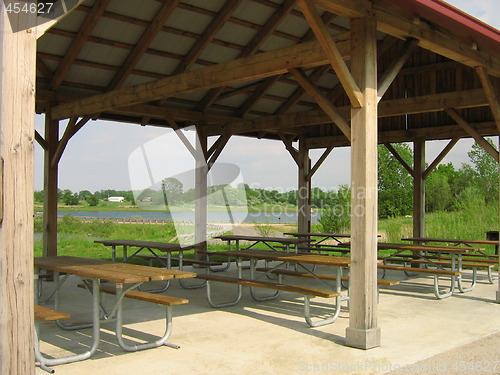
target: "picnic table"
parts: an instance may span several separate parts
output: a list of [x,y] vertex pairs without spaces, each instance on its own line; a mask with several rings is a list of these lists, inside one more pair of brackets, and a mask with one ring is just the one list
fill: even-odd
[[[178,347],[172,344],[166,344],[171,332],[171,323],[172,317],[171,306],[185,303],[189,301],[181,298],[158,295],[134,290],[143,283],[152,281],[191,278],[196,277],[196,273],[124,263],[116,263],[97,259],[83,258],[68,256],[35,257],[34,266],[37,274],[41,269],[54,271],[55,288],[50,298],[55,295],[55,309],[60,310],[60,288],[70,275],[76,275],[83,279],[86,287],[90,289],[92,294],[92,323],[70,325],[57,321],[58,325],[64,329],[80,329],[93,327],[92,344],[89,349],[82,353],[59,358],[46,358],[37,353],[38,360],[48,366],[84,360],[93,355],[96,351],[100,342],[101,306],[101,293],[116,294],[116,302],[110,314],[105,319],[116,318],[115,329],[116,338],[121,348],[127,351],[134,351],[157,347],[163,345]],[[140,343],[133,345],[125,344],[122,335],[122,302],[124,297],[166,305],[166,330],[163,336],[156,341]],[[115,285],[101,285],[101,281],[107,281]],[[61,273],[65,274],[64,278],[59,277]]]
[[[314,327],[331,323],[337,319],[340,313],[341,295],[342,268],[350,266],[350,259],[346,257],[337,257],[314,254],[299,254],[292,252],[288,252],[269,250],[259,250],[250,248],[249,249],[219,252],[218,254],[237,259],[236,263],[238,267],[238,277],[228,277],[210,274],[199,274],[198,278],[207,280],[207,298],[210,305],[217,308],[235,305],[239,302],[242,296],[242,285],[249,286],[252,298],[258,301],[263,301],[276,298],[282,290],[304,295],[304,317],[309,326]],[[314,272],[309,269],[304,265],[325,265],[335,268],[335,286],[324,283],[329,289],[325,290],[285,284],[279,278],[277,283],[258,280],[256,265],[257,260],[264,260],[268,262],[278,262],[279,264],[273,267],[271,271],[260,275],[269,275],[273,271],[291,263],[295,264],[306,273],[315,276]],[[335,298],[334,311],[332,315],[319,321],[312,321],[310,314],[310,298],[316,296],[330,298]],[[213,303],[211,282],[219,282],[230,283],[238,285],[237,297],[232,301],[220,303]],[[261,298],[255,294],[254,288],[274,289],[276,293]],[[242,259],[250,260],[250,278],[243,278]],[[320,277],[315,278],[322,282]],[[290,243],[298,243],[294,241]]]
[[487,240],[476,240],[454,239],[440,238],[418,237],[413,237],[409,238],[403,238],[400,240],[407,241],[416,242],[425,244],[429,242],[448,243],[454,244],[455,246],[462,245],[473,247],[472,245],[495,245],[495,253],[496,257],[491,254],[487,254],[479,250],[479,253],[487,257],[494,258],[498,259],[498,253],[499,241]]
[[[463,255],[475,251],[481,250],[483,248],[477,248],[458,246],[409,244],[399,243],[390,243],[378,242],[377,247],[379,252],[383,250],[394,250],[391,254],[378,258],[384,261],[384,265],[378,265],[379,269],[404,271],[407,275],[411,273],[419,273],[432,274],[434,277],[434,293],[438,299],[447,298],[453,294],[456,286],[464,293],[472,290],[476,284],[476,268],[480,268],[482,265],[467,264],[463,262]],[[469,287],[465,287],[463,283],[462,274],[464,266],[472,268],[473,272],[471,283]],[[439,276],[450,276],[450,288],[446,293],[439,290]],[[389,263],[399,262],[404,264],[411,263],[423,264],[427,268],[409,267],[405,266],[388,264]],[[447,254],[449,258],[445,262],[435,258],[435,255]],[[340,247],[350,248],[350,243],[336,245]],[[406,256],[403,252],[410,251],[411,255]],[[427,267],[432,266],[436,267],[434,270]]]
[[[166,253],[168,257],[167,262],[167,268],[170,268],[171,254],[173,252],[179,252],[179,258],[182,258],[183,252],[194,249],[196,245],[182,245],[174,243],[162,242],[121,239],[116,239],[114,240],[96,240],[95,243],[100,243],[106,246],[111,246],[112,256],[112,261],[116,262],[116,247],[121,246],[123,250],[122,260],[124,263],[141,252],[147,250],[161,262],[163,261],[158,254],[153,250],[156,250],[162,253]],[[130,257],[127,254],[128,248],[137,248]]]
[[314,242],[314,246],[318,246],[319,245],[325,241],[330,239],[334,240],[338,243],[342,243],[342,241],[338,239],[341,238],[350,238],[351,236],[350,234],[330,233],[325,233],[305,232],[286,232],[288,233],[284,233],[284,235],[289,235],[294,237],[307,239],[311,239],[311,237],[321,237],[321,239]]
[[290,250],[295,250],[298,244],[313,242],[309,239],[300,238],[280,237],[250,236],[244,235],[222,235],[213,237],[228,242],[228,250],[232,249],[231,248],[231,243],[234,242],[236,251],[240,249],[240,241],[244,241],[251,242],[251,244],[245,248],[250,249],[259,243],[264,245],[268,248],[276,251],[280,249],[270,243],[278,243],[284,246],[286,252],[290,252]]

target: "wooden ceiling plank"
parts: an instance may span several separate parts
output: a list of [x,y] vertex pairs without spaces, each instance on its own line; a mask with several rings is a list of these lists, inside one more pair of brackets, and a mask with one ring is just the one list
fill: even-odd
[[[259,54],[183,73],[158,80],[99,94],[79,100],[75,102],[62,104],[55,107],[53,113],[57,120],[74,116],[100,112],[124,106],[158,100],[166,97],[175,96],[212,88],[225,86],[235,83],[268,77],[286,72],[288,68],[303,67],[308,68],[327,64],[322,48],[315,42],[308,42]],[[342,42],[339,47],[348,56],[349,42]]]
[[380,78],[378,85],[378,101],[380,101],[404,65],[414,50],[418,45],[418,40],[410,38],[405,43],[401,50],[399,55],[391,64]]
[[240,4],[241,4],[242,0],[227,0],[223,7],[217,14],[217,15],[212,21],[202,35],[197,41],[177,67],[173,74],[173,75],[181,73],[187,70],[196,62],[198,58],[206,48],[214,39],[217,34]]
[[473,137],[476,142],[483,147],[483,149],[489,153],[498,163],[499,161],[499,152],[487,141],[462,117],[453,109],[447,109],[446,111],[449,116],[472,137]]
[[[242,52],[237,56],[240,58],[248,57],[254,54],[274,31],[293,8],[295,4],[296,0],[286,0],[279,10],[276,11],[252,39]],[[219,89],[210,90],[202,100],[198,108],[199,110],[204,111],[217,100],[218,96],[224,91],[219,88]]]
[[134,48],[120,68],[108,86],[108,90],[113,90],[121,86],[125,81],[153,41],[162,30],[163,26],[179,4],[180,0],[167,0],[161,7],[142,35],[139,41],[135,44]]
[[66,52],[62,61],[58,66],[48,87],[52,90],[56,90],[59,87],[81,50],[83,46],[87,41],[92,31],[99,21],[101,17],[111,0],[97,0],[92,9],[85,19],[77,35]]
[[485,68],[483,67],[476,67],[476,71],[479,76],[482,86],[485,92],[487,98],[495,121],[500,132],[500,106],[499,99],[496,93],[496,91],[491,81]]
[[312,83],[302,70],[298,69],[291,69],[289,70],[308,94],[313,97],[318,104],[321,108],[331,119],[339,128],[350,141],[351,137],[351,130],[349,125],[345,119],[338,111],[328,98],[315,87],[314,83]]
[[310,0],[298,0],[301,9],[315,35],[322,47],[330,63],[350,100],[353,107],[357,108],[361,107],[362,98],[362,94],[350,72],[335,43],[330,35],[326,26],[317,12]]
[[447,145],[445,147],[429,166],[425,169],[422,176],[424,180],[428,177],[431,172],[439,165],[444,158],[458,142],[460,139],[460,137],[456,137],[452,139],[451,139]]
[[371,10],[371,6],[370,1],[366,0],[314,0],[314,3],[320,8],[327,10],[332,13],[348,18],[366,17],[370,16]]
[[392,145],[391,143],[385,143],[384,145],[399,162],[409,173],[409,174],[413,176],[413,168],[408,165],[407,163],[401,156],[397,151]]

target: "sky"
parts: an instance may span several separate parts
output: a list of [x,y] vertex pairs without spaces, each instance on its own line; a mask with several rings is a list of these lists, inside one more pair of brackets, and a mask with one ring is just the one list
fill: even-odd
[[[193,159],[171,130],[130,124],[99,121],[88,122],[69,142],[59,164],[59,187],[77,192],[83,190],[96,191],[105,189],[130,190],[138,186],[138,182],[142,177],[153,185],[160,174],[165,173],[171,176],[194,167]],[[279,191],[297,190],[297,168],[295,163],[282,142],[252,139],[241,137],[232,137],[217,160],[221,163],[235,163],[239,168],[240,174],[238,179],[255,188],[275,189]],[[350,183],[350,148],[335,148],[313,177],[313,186],[328,190],[334,190],[340,185]],[[495,27],[500,29],[500,0],[449,0],[448,3]],[[469,139],[462,139],[450,152],[442,163],[452,162],[457,169],[469,161],[467,154],[474,142]],[[35,190],[43,190],[43,153],[41,148],[36,142],[35,151]],[[426,142],[426,161],[430,163],[446,145],[447,141]],[[144,160],[158,152],[162,153],[165,164],[145,165]],[[40,134],[44,134],[44,116],[36,116],[35,125]],[[311,150],[310,155],[313,163],[319,158],[323,150]],[[158,140],[163,140],[169,136],[168,148],[158,146]],[[60,135],[63,135],[65,123],[61,123]],[[209,142],[216,140],[211,138]]]

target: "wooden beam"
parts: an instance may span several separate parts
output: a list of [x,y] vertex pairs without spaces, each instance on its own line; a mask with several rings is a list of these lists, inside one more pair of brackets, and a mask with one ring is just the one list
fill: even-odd
[[296,69],[291,69],[289,70],[299,83],[309,95],[311,95],[321,108],[339,128],[350,141],[351,139],[351,130],[349,125],[345,119],[341,116],[335,107],[315,86],[309,79],[302,70]]
[[316,10],[311,0],[297,0],[304,15],[315,35],[322,47],[327,57],[330,64],[334,70],[346,93],[350,100],[353,107],[359,107],[362,100],[360,90],[352,76],[344,60],[335,43],[330,35],[326,26],[323,22]]
[[313,176],[329,155],[332,151],[333,151],[334,147],[328,147],[322,154],[318,160],[310,170],[308,174],[306,175],[306,179],[310,181],[311,180]]
[[268,77],[260,84],[258,88],[253,91],[253,92],[245,101],[240,107],[237,112],[237,115],[241,117],[245,115],[264,95],[269,88],[273,86],[281,77],[281,74],[276,76]]
[[413,237],[425,237],[425,182],[423,175],[425,168],[425,140],[419,140],[414,141],[414,160],[413,177],[414,181],[413,198]]
[[[200,155],[199,153],[187,138],[183,132],[183,131],[175,121],[171,119],[167,119],[167,120],[169,124],[175,132],[175,133],[184,145],[186,148],[194,158],[196,160],[200,159]],[[206,154],[205,157],[201,157],[201,159],[203,159],[206,163]]]
[[[384,100],[379,103],[378,114],[379,118],[411,114],[442,111],[448,108],[469,108],[487,106],[488,102],[485,94],[482,89],[475,89],[456,92],[435,94],[399,99]],[[332,123],[331,117],[325,114],[323,110],[313,110],[309,111],[299,112],[246,120],[239,119],[235,121],[214,125],[208,125],[208,135],[215,135],[228,133],[233,134],[240,134],[242,133],[268,129],[288,129],[296,127]],[[350,106],[336,108],[342,117],[347,117],[350,110]]]
[[120,70],[115,75],[112,81],[108,86],[107,91],[113,90],[121,86],[125,81],[144,54],[153,41],[160,32],[168,19],[174,11],[179,3],[180,0],[166,0],[158,11],[152,21],[151,21],[132,51],[121,65]]
[[80,28],[77,37],[72,42],[65,54],[62,62],[59,64],[49,85],[50,90],[55,90],[60,86],[69,70],[83,47],[95,26],[96,26],[111,0],[97,0],[94,4],[91,13],[88,14]]
[[37,57],[37,70],[42,73],[43,76],[49,80],[51,80],[52,79],[54,74],[41,58],[38,55]]
[[[471,138],[470,134],[453,122],[447,125],[434,127],[428,127],[417,129],[380,131],[378,134],[379,144],[390,143],[410,142],[413,139],[438,140],[448,140],[456,137],[463,138]],[[342,134],[336,136],[316,137],[306,138],[307,146],[312,149],[319,148],[323,148],[331,146],[338,147],[346,147],[350,145]],[[493,121],[484,123],[470,124],[479,134],[485,136],[494,136],[498,135],[498,131]]]
[[[285,73],[289,68],[302,67],[312,67],[325,65],[327,61],[321,48],[316,42],[308,42],[235,60],[188,72],[154,81],[112,91],[56,106],[53,110],[53,114],[57,120],[74,116],[81,116],[127,106],[208,89],[267,77]],[[347,57],[348,42],[342,42],[337,44],[341,52]]]
[[309,233],[311,229],[311,180],[306,177],[310,174],[311,163],[310,165],[309,151],[305,146],[303,137],[299,141],[299,149],[297,155],[298,176],[297,205],[297,217],[298,233]]
[[378,204],[377,189],[377,99],[377,58],[376,21],[370,17],[351,19],[351,71],[363,94],[361,108],[352,108],[351,119],[352,130],[351,163],[351,263],[349,279],[349,326],[346,330],[346,345],[363,349],[368,349],[380,346],[381,332],[378,326],[377,257],[377,208]]
[[400,163],[409,173],[411,175],[415,174],[414,173],[413,169],[412,169],[391,144],[392,143],[384,143],[384,145],[391,153]]
[[408,39],[405,43],[402,49],[400,50],[399,55],[391,64],[387,69],[379,80],[378,91],[378,101],[380,101],[410,56],[413,51],[418,45],[418,40],[414,39]]
[[480,145],[499,163],[499,152],[488,142],[462,117],[453,109],[445,110],[451,118],[456,121],[458,125],[464,129],[470,136],[474,138],[476,142]]
[[318,7],[328,11],[335,14],[340,15],[347,18],[366,17],[371,16],[371,6],[370,1],[366,0],[314,0],[314,2]]
[[489,103],[495,121],[500,133],[500,106],[499,99],[497,95],[497,91],[493,85],[491,81],[485,68],[483,67],[476,67],[476,71],[479,76],[482,86],[484,90]]
[[284,144],[286,149],[287,149],[297,165],[300,166],[299,157],[299,151],[295,148],[293,147],[292,140],[283,134],[279,133],[280,138]]
[[0,157],[3,161],[1,195],[0,256],[0,294],[1,302],[0,325],[0,374],[35,374],[33,343],[34,333],[34,308],[33,255],[34,242],[33,229],[33,187],[34,153],[33,140],[35,132],[34,116],[35,104],[36,68],[36,33],[33,28],[36,24],[36,13],[29,12],[9,13],[6,8],[12,2],[0,1]]
[[449,142],[441,152],[435,159],[425,170],[423,173],[423,179],[426,179],[433,170],[439,165],[446,155],[447,155],[460,139],[459,137],[452,138]]
[[208,164],[208,168],[210,169],[220,155],[231,136],[229,135],[223,135],[219,137],[214,145],[216,144],[217,146],[214,151],[211,154],[209,149],[208,155],[210,155],[210,157],[207,163]]
[[[201,156],[206,156],[208,152],[207,147],[208,140],[203,128],[203,124],[196,125],[196,149],[195,153],[200,156],[195,157],[195,224],[195,243],[198,247],[197,250],[207,250],[207,204],[208,184],[207,180],[208,168],[206,158]],[[195,251],[195,259],[206,259],[206,254]]]
[[40,146],[41,146],[43,150],[47,150],[48,145],[45,139],[41,136],[39,132],[35,130],[35,139]]
[[90,120],[92,116],[85,116],[77,122],[78,118],[76,117],[71,118],[66,128],[62,138],[59,141],[56,150],[52,156],[51,167],[55,167],[59,162],[66,147],[70,139]]
[[[419,40],[419,47],[423,48],[473,68],[480,66],[485,67],[490,75],[500,77],[500,56],[487,48],[475,48],[472,42],[448,31],[438,25],[425,22],[421,22],[416,25],[414,14],[405,11],[394,6],[390,2],[383,0],[373,0],[374,14],[377,21],[378,30],[385,33],[400,39],[406,40],[409,38],[414,38]],[[325,5],[324,9],[328,10],[328,1],[325,1]]]
[[226,0],[226,2],[209,25],[205,30],[202,35],[179,64],[173,73],[175,75],[183,72],[189,69],[193,65],[204,50],[213,40],[217,34],[241,3],[243,0]]

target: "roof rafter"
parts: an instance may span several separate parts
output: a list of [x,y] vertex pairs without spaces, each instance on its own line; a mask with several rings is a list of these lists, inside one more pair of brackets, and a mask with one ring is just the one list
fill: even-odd
[[161,7],[142,35],[139,41],[136,43],[134,48],[113,78],[108,86],[108,90],[113,90],[121,86],[125,81],[155,38],[162,29],[165,23],[172,14],[181,0],[167,0]]
[[187,70],[196,62],[198,58],[205,49],[214,39],[217,34],[223,26],[226,21],[230,18],[232,14],[237,8],[241,4],[242,0],[227,0],[225,4],[212,21],[202,35],[177,67],[173,74],[178,74]]
[[[237,56],[240,58],[252,55],[260,48],[265,41],[293,8],[295,4],[296,0],[286,0],[279,10],[274,13],[266,23],[252,39],[242,52]],[[211,90],[205,96],[201,102],[198,109],[203,111],[215,102],[223,90],[223,86],[216,89]]]
[[326,26],[321,19],[314,6],[310,0],[298,0],[303,13],[310,26],[323,49],[330,63],[350,100],[353,107],[361,107],[362,98],[362,94],[357,84],[351,74],[335,43],[330,35]]
[[97,0],[92,9],[85,19],[76,37],[65,54],[62,62],[58,66],[49,86],[52,91],[58,88],[64,79],[67,73],[71,67],[74,61],[77,57],[83,46],[86,42],[92,31],[99,21],[101,17],[111,0]]

